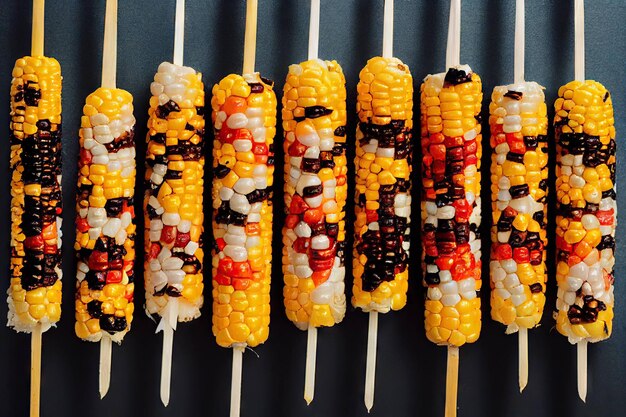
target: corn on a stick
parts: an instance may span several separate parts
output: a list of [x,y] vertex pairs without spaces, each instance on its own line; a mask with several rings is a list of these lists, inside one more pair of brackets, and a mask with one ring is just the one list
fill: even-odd
[[408,264],[410,209],[410,178],[412,151],[411,139],[413,102],[412,78],[408,67],[392,55],[393,4],[387,0],[385,4],[385,20],[383,42],[383,57],[371,58],[361,72],[358,87],[357,108],[359,119],[356,136],[357,144],[355,167],[357,176],[355,207],[356,213],[354,259],[353,263],[354,279],[352,305],[369,313],[368,347],[364,402],[369,411],[373,406],[376,359],[378,314],[403,308],[406,303],[406,294],[408,286]]
[[186,322],[198,317],[203,301],[203,252],[201,236],[203,229],[203,184],[204,162],[203,147],[204,125],[204,87],[200,75],[193,68],[182,66],[184,27],[184,0],[177,0],[176,23],[174,50],[174,63],[165,62],[160,65],[152,83],[148,126],[146,168],[146,192],[144,200],[145,230],[145,274],[146,310],[148,314],[160,316],[158,331],[163,331],[163,346],[160,393],[162,402],[166,407],[169,402],[173,335],[177,322]]
[[218,345],[233,348],[233,367],[231,393],[231,417],[239,417],[242,362],[241,356],[246,346],[254,347],[266,341],[269,331],[272,219],[272,194],[274,163],[273,139],[276,131],[276,99],[272,82],[254,72],[254,55],[256,36],[257,0],[248,0],[246,18],[243,75],[230,74],[213,87],[212,115],[215,131],[213,158],[213,232],[214,236],[212,264],[213,286],[213,331]]
[[524,81],[523,54],[524,0],[517,0],[516,40],[514,84],[495,87],[490,106],[491,150],[492,216],[490,269],[491,281],[491,314],[493,319],[505,325],[507,334],[519,332],[519,386],[521,392],[528,383],[528,355],[527,330],[539,325],[545,303],[545,290],[546,274],[545,259],[547,207],[546,200],[548,171],[547,132],[547,113],[542,86],[536,83]]
[[426,298],[425,326],[428,339],[437,344],[449,347],[445,416],[455,416],[458,378],[459,347],[477,340],[480,334],[481,320],[479,291],[481,286],[480,198],[481,118],[482,89],[480,77],[465,65],[459,65],[460,39],[460,0],[451,0],[446,67],[448,72],[426,76],[421,88],[422,184],[422,233],[424,284],[427,288]]
[[75,330],[78,337],[86,341],[101,342],[99,381],[101,398],[107,393],[110,381],[111,342],[120,343],[130,328],[133,313],[135,241],[134,208],[135,164],[134,129],[135,119],[133,115],[132,96],[126,91],[116,88],[117,0],[107,0],[106,9],[102,78],[102,86],[87,97],[81,120],[79,170],[77,200],[76,237],[75,249],[78,253]]
[[61,312],[61,185],[61,87],[62,81],[60,65],[55,59],[44,56],[44,0],[33,0],[31,55],[18,59],[12,72],[11,101],[11,150],[10,154],[11,182],[11,275],[8,293],[8,326],[19,332],[31,333],[31,374],[30,417],[38,417],[40,412],[40,386],[42,334],[59,321]]

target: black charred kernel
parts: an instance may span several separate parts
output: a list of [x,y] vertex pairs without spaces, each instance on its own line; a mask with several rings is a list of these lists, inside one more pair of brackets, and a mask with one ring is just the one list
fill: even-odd
[[33,87],[29,81],[26,86],[24,93],[24,100],[27,106],[34,107],[38,106],[39,101],[41,98],[41,91],[37,87]]
[[458,85],[463,83],[472,82],[472,73],[466,73],[463,69],[451,68],[447,72],[444,79],[444,88],[446,87]]
[[534,136],[524,136],[524,144],[527,150],[531,151],[536,149],[538,147],[539,139],[538,137]]
[[304,187],[303,190],[303,196],[304,198],[313,197],[320,195],[323,191],[323,186],[321,183],[320,185]]
[[321,117],[326,116],[332,114],[333,110],[327,108],[323,106],[308,106],[310,107],[305,107],[304,111],[305,113],[305,118],[312,119]]
[[155,109],[156,117],[162,119],[166,119],[168,115],[172,112],[179,112],[180,108],[178,104],[174,101],[173,100],[169,100],[168,102],[163,105],[157,106],[156,111]]
[[531,293],[541,293],[543,290],[543,286],[539,283],[534,283],[529,286]]
[[338,237],[339,225],[336,223],[325,223],[326,233],[329,237],[334,238]]
[[230,223],[236,226],[245,226],[247,223],[247,215],[231,210],[230,209],[229,215]]
[[613,236],[609,235],[605,235],[603,236],[602,236],[601,240],[597,247],[597,250],[600,251],[607,249],[615,250],[615,239]]
[[227,202],[223,202],[217,210],[215,217],[215,221],[218,223],[223,224],[228,224],[230,219],[230,212],[229,203]]
[[513,152],[508,152],[506,156],[506,159],[509,161],[523,164],[524,160],[524,154],[520,154]]
[[106,284],[106,272],[101,271],[89,270],[85,275],[85,279],[87,282],[89,290],[102,290]]
[[507,93],[504,94],[504,97],[507,97],[517,101],[522,100],[523,96],[523,93],[521,92],[510,90],[508,90]]
[[345,137],[346,135],[346,127],[344,126],[340,126],[336,128],[334,132],[334,136],[339,137]]
[[150,220],[152,220],[159,217],[159,214],[157,214],[156,210],[152,205],[148,204],[146,207],[146,211]]
[[301,167],[302,171],[308,173],[318,173],[321,168],[321,164],[319,159],[317,158],[303,158],[302,160]]
[[155,142],[156,143],[161,144],[165,144],[166,140],[166,137],[164,133],[155,133],[155,134],[150,136],[150,140]]
[[232,169],[222,164],[218,164],[214,169],[214,173],[216,177],[216,178],[220,179],[224,178],[230,171]]
[[273,81],[267,78],[261,76],[260,78],[263,83],[271,87],[273,87],[274,83]]
[[172,286],[167,286],[166,290],[166,294],[169,296],[174,297],[180,297],[181,295],[180,291],[176,288]]
[[528,184],[523,184],[521,185],[511,186],[509,190],[510,194],[512,198],[519,198],[523,197],[528,196],[530,192]]
[[102,302],[97,300],[91,300],[87,305],[87,310],[90,316],[97,319],[101,318],[103,314],[101,306],[102,306]]
[[257,189],[253,191],[246,195],[247,201],[251,204],[265,200],[267,197],[267,191],[265,190]]
[[122,198],[115,198],[117,199],[112,199],[106,201],[105,208],[108,217],[117,217],[121,214],[123,207],[124,199]]
[[264,88],[263,84],[259,83],[249,83],[250,89],[251,87],[251,92],[252,94],[256,94],[263,93],[264,89]]
[[125,317],[118,317],[110,315],[104,315],[99,319],[101,329],[111,334],[126,330],[127,325],[127,321]]

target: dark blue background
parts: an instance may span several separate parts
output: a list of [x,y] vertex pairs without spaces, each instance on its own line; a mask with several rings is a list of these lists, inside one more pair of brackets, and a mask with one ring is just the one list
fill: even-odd
[[[176,333],[171,404],[164,410],[159,399],[161,337],[154,334],[155,325],[142,314],[142,282],[138,282],[136,320],[122,347],[114,347],[111,390],[103,402],[98,399],[98,345],[78,341],[74,334],[73,299],[75,269],[72,247],[79,118],[85,97],[100,84],[104,0],[47,0],[46,53],[61,61],[63,75],[65,240],[63,316],[58,328],[44,334],[42,408],[43,417],[226,416],[229,408],[231,351],[217,347],[210,330],[210,302],[206,303],[201,319],[179,327]],[[586,406],[576,396],[575,348],[554,331],[550,312],[555,302],[554,270],[551,262],[547,310],[541,327],[530,334],[530,384],[521,396],[517,387],[517,337],[504,335],[504,327],[489,320],[488,275],[484,274],[483,310],[485,321],[479,342],[462,348],[459,393],[460,416],[540,417],[622,415],[626,368],[622,346],[626,342],[623,277],[625,262],[617,260],[616,315],[613,338],[589,349],[589,394]],[[280,225],[276,226],[272,322],[269,342],[244,357],[242,417],[297,416],[346,417],[367,415],[363,403],[367,315],[350,308],[342,325],[320,331],[316,397],[310,408],[302,400],[306,336],[285,319],[282,309],[282,281],[280,273]],[[419,206],[415,204],[411,283],[407,308],[380,318],[376,397],[372,417],[443,416],[446,351],[425,340],[423,326],[423,290],[420,283],[418,242]],[[142,177],[144,144],[150,83],[160,61],[171,60],[175,0],[120,0],[118,85],[135,95],[139,163],[138,178]],[[243,0],[187,0],[185,63],[203,72],[207,88],[230,72],[241,72],[245,4]],[[354,110],[358,72],[369,57],[381,53],[383,0],[322,0],[320,57],[339,60],[347,76],[348,108]],[[513,81],[514,0],[466,0],[463,5],[462,62],[470,64],[483,78],[486,110],[492,87]],[[550,110],[559,86],[573,79],[573,1],[527,0],[527,78],[545,85]],[[624,77],[626,9],[622,0],[586,1],[587,76],[603,82],[613,93],[618,136],[618,159],[621,164],[624,153],[620,138],[626,128]],[[10,74],[15,59],[30,53],[30,0],[1,0],[0,9],[0,96],[7,103],[0,115],[4,140],[0,140],[0,220],[0,294],[4,294],[8,284],[9,224],[8,128]],[[444,70],[448,0],[396,0],[394,53],[412,69],[416,90],[425,74]],[[289,64],[306,59],[309,4],[308,0],[260,0],[257,69],[275,82],[280,93]],[[25,417],[28,411],[30,338],[0,326],[0,416]],[[489,187],[483,183],[484,213],[488,213]],[[282,193],[276,190],[276,213],[280,213]],[[354,132],[355,114],[349,113],[349,132]],[[618,256],[624,254],[624,239],[618,238]],[[281,184],[282,167],[278,166],[276,184]],[[618,177],[623,176],[626,165],[618,164]],[[0,316],[6,317],[6,304],[1,302]],[[489,216],[485,214],[483,225],[488,228]],[[484,241],[485,261],[489,242]],[[488,172],[487,154],[483,172]]]

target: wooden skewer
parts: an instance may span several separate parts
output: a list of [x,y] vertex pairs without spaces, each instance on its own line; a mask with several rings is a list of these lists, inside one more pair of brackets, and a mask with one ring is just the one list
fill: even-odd
[[246,23],[245,31],[244,48],[243,73],[245,75],[254,73],[255,63],[256,44],[257,24],[257,18],[258,0],[247,0]]
[[450,5],[449,27],[448,32],[446,55],[446,69],[460,65],[460,34],[461,12],[461,0],[451,0]]
[[108,333],[103,333],[100,343],[100,353],[99,376],[99,391],[101,399],[105,397],[109,389],[110,383],[111,366],[112,348],[112,342],[111,338]]
[[[447,354],[446,390],[445,409],[445,417],[456,417],[457,413],[458,382],[459,362],[459,347],[450,345],[449,344]],[[453,67],[460,65],[460,47],[461,15],[461,0],[450,0],[450,7],[449,23],[446,54],[446,70]]]
[[[584,24],[584,0],[575,0],[575,79],[578,81],[585,81],[585,47]],[[577,386],[580,399],[586,403],[587,387],[587,340],[581,340],[577,345]]]
[[376,364],[378,325],[378,312],[372,310],[369,314],[368,338],[367,349],[366,372],[364,402],[369,414],[373,406],[374,399]]
[[314,397],[315,385],[316,363],[317,341],[317,334],[318,332],[316,327],[310,325],[308,328],[307,347],[306,359],[305,376],[304,398],[309,406]]
[[445,417],[456,417],[457,413],[458,376],[459,368],[459,348],[455,346],[448,346],[447,365],[446,386]]
[[41,372],[41,362],[42,340],[42,326],[39,322],[35,327],[31,335],[31,381],[30,404],[30,417],[39,417],[40,413],[40,394]]
[[45,0],[33,0],[32,27],[31,54],[33,56],[44,56],[44,26]]
[[579,81],[585,81],[585,46],[584,23],[584,0],[575,0],[575,79]]
[[580,399],[584,402],[586,402],[587,390],[587,350],[588,344],[587,340],[583,340],[577,343],[577,384],[578,392]]
[[515,38],[514,69],[514,83],[523,83],[525,78],[524,74],[525,60],[525,0],[516,0]]
[[241,392],[242,378],[242,356],[245,348],[240,346],[235,346],[231,349],[233,350],[232,367],[231,394],[230,417],[239,417],[240,415]]
[[162,361],[161,368],[160,397],[164,407],[168,406],[170,398],[171,376],[173,347],[174,333],[175,332],[178,318],[178,298],[174,297],[170,297],[157,331],[163,331],[163,338]]
[[[316,362],[317,344],[317,328],[313,326],[309,325],[307,332],[307,347],[305,363],[305,376],[304,399],[309,406],[314,397],[315,387]],[[319,43],[320,11],[320,0],[311,0],[310,9],[309,41],[308,50],[308,60],[318,59]]]
[[106,4],[105,27],[104,33],[103,54],[102,77],[102,87],[112,89],[116,88],[116,73],[117,51],[117,24],[118,0],[107,0]]
[[394,18],[393,14],[394,6],[394,0],[385,0],[384,7],[384,15],[383,38],[383,57],[388,58],[393,57],[393,32]]
[[183,66],[184,44],[185,15],[185,0],[176,0],[175,34],[173,61],[173,64]]
[[520,394],[524,390],[527,385],[528,381],[528,329],[524,328],[520,328],[518,333],[518,378]]
[[[117,37],[117,24],[118,0],[106,0],[106,6],[105,23],[103,47],[102,81],[102,87],[112,89],[116,88]],[[100,341],[99,387],[99,392],[102,400],[109,390],[110,382],[112,347],[112,341],[110,335],[104,332]]]

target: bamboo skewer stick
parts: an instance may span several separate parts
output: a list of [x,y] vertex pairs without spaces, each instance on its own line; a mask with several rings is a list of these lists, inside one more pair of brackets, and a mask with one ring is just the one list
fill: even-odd
[[378,324],[378,312],[374,311],[369,313],[368,341],[367,346],[367,351],[366,372],[364,401],[369,414],[373,407],[375,383],[376,363],[377,344]]
[[[575,0],[575,80],[580,81],[585,81],[585,47],[584,24],[584,0]],[[587,387],[587,347],[588,343],[587,340],[582,340],[577,343],[577,386],[580,399],[586,403]]]
[[245,31],[244,48],[243,73],[245,75],[254,73],[255,63],[256,45],[257,23],[257,18],[258,0],[247,0],[246,23]]
[[185,14],[185,0],[176,0],[175,30],[173,62],[176,65],[183,65],[184,47]]
[[[367,348],[366,371],[364,397],[364,402],[368,412],[369,413],[373,407],[375,388],[375,380],[377,356],[378,318],[378,311],[370,311],[369,315],[368,336]],[[382,56],[390,59],[393,55],[393,34],[394,18],[393,14],[394,8],[394,0],[385,0],[384,6],[383,29],[383,35]]]
[[[41,368],[42,336],[42,324],[38,323],[31,334],[31,380],[30,403],[30,417],[39,417],[40,413]],[[45,0],[33,0],[32,23],[31,55],[35,57],[44,55],[44,38],[45,16]]]
[[240,417],[241,388],[242,382],[242,356],[245,348],[240,346],[236,346],[232,348],[233,352],[232,365],[231,394],[230,417]]
[[[163,340],[160,387],[160,396],[162,403],[166,408],[169,404],[171,388],[171,376],[173,349],[174,334],[178,319],[178,300],[175,296],[168,299],[168,304],[160,323],[157,332],[163,330]],[[176,0],[175,30],[173,60],[174,65],[183,65],[184,48],[185,12],[185,0]]]
[[157,332],[163,330],[163,345],[161,370],[160,393],[160,397],[163,404],[166,408],[168,406],[170,397],[171,377],[174,332],[176,328],[178,316],[178,298],[172,297],[168,300],[168,304],[160,323]]
[[31,335],[31,381],[30,404],[30,417],[39,417],[40,413],[40,394],[41,372],[41,362],[42,340],[42,326],[39,322],[35,327]]
[[528,329],[522,327],[519,329],[518,333],[518,380],[520,393],[524,390],[527,385],[528,381]]
[[[102,81],[102,87],[112,89],[116,88],[117,41],[117,28],[118,0],[106,0],[106,6],[105,23],[103,47]],[[112,341],[110,335],[105,332],[102,336],[100,343],[99,385],[99,391],[101,399],[106,395],[109,389],[110,383],[112,348]]]
[[[460,46],[461,40],[460,36],[461,26],[461,0],[450,0],[450,6],[449,27],[448,31],[446,55],[446,70],[460,65]],[[458,380],[459,364],[459,348],[450,344],[447,349],[446,395],[445,404],[445,417],[456,417],[457,413]]]
[[[307,333],[307,347],[305,363],[305,375],[304,398],[309,406],[314,397],[315,387],[316,360],[317,346],[317,335],[318,331],[316,327],[309,325]],[[320,9],[320,0],[311,0],[309,32],[308,59],[310,60],[318,58],[319,46]]]
[[[525,0],[516,0],[515,31],[514,75],[514,84],[523,83],[525,78]],[[524,390],[528,382],[528,329],[524,328],[520,328],[518,332],[518,381],[520,393]]]
[[446,386],[445,417],[456,417],[457,413],[458,376],[459,368],[459,348],[456,346],[448,346],[447,363]]
[[[244,41],[243,75],[254,74],[255,70],[256,39],[257,29],[257,22],[258,0],[247,0],[246,15],[246,21]],[[245,345],[237,345],[232,347],[233,352],[232,363],[231,396],[230,413],[230,417],[239,417],[240,413],[242,374],[243,365],[242,360],[243,353],[245,349]]]
[[314,397],[315,385],[316,362],[317,342],[317,335],[318,331],[316,327],[309,325],[308,329],[307,340],[306,366],[305,369],[305,379],[304,398],[309,406]]
[[31,54],[33,56],[44,56],[44,42],[45,0],[33,0],[32,27]]
[[105,25],[103,51],[102,82],[102,87],[112,89],[116,88],[116,74],[117,52],[117,26],[118,0],[107,0],[106,5]]
[[105,397],[109,389],[110,381],[112,354],[112,339],[106,332],[102,337],[100,343],[100,352],[99,375],[99,391],[101,399]]

